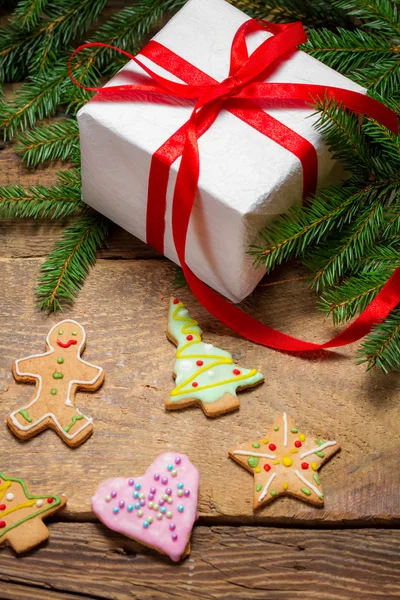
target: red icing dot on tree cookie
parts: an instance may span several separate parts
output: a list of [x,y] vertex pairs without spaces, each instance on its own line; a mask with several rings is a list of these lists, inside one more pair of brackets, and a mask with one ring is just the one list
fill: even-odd
[[2,511],[6,509],[6,505],[4,504],[0,504],[0,511]]
[[270,443],[272,444],[269,444],[269,448],[271,451],[275,451],[276,449],[276,445],[274,443]]
[[193,336],[192,335],[188,335],[187,337],[186,335],[186,339],[189,341],[193,340]]
[[49,497],[47,500],[47,501],[49,504],[53,503],[54,499]]
[[271,468],[272,467],[268,464],[265,464],[264,467],[263,467],[266,472],[269,472]]
[[298,448],[302,446],[302,445],[301,441],[297,440],[294,443],[295,447]]
[[192,387],[197,387],[198,385],[198,383],[196,382],[192,382]]
[[2,528],[6,527],[6,522],[4,520],[0,520],[0,528]]
[[197,366],[202,366],[204,364],[202,360],[197,360],[196,363]]
[[233,372],[234,375],[240,375],[241,373],[242,372],[238,369],[234,369]]
[[173,302],[175,305],[179,303],[179,301],[176,297],[173,301]]
[[304,470],[308,469],[309,465],[309,463],[305,462],[301,463],[302,470],[303,468]]

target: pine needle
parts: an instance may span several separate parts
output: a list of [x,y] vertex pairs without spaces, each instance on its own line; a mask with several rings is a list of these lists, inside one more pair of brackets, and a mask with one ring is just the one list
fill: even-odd
[[357,364],[366,364],[368,370],[377,366],[386,374],[391,371],[398,371],[400,367],[400,308],[398,307],[390,313],[390,314],[383,322],[376,325],[370,334],[364,340],[357,355]]
[[37,23],[41,15],[49,2],[49,0],[20,0],[17,5],[13,13],[11,23],[16,27],[27,30],[32,29]]
[[64,161],[69,160],[79,165],[80,159],[79,132],[78,124],[75,119],[68,119],[48,125],[41,126],[34,128],[27,132],[18,136],[18,144],[15,151],[22,155],[23,160],[28,167],[36,166],[46,161],[60,159]]
[[39,307],[52,311],[61,310],[64,302],[70,302],[74,300],[83,284],[90,268],[96,262],[96,251],[102,244],[106,236],[108,228],[108,221],[97,215],[89,215],[83,217],[65,229],[61,239],[42,265],[36,293]]
[[21,186],[12,185],[4,187],[0,187],[0,218],[15,218],[36,219],[40,218],[63,219],[72,214],[85,209],[85,205],[81,202],[81,190],[79,185],[67,185],[67,184],[48,188],[42,185],[32,186],[26,189]]

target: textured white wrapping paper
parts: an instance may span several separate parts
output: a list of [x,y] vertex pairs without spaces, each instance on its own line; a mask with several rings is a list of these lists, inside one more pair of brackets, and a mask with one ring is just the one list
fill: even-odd
[[[202,280],[233,301],[239,302],[252,291],[264,274],[263,269],[255,269],[248,251],[263,226],[292,205],[302,201],[302,169],[299,159],[228,112],[222,111],[213,125],[199,140],[201,166],[199,188],[190,223],[186,253],[187,263]],[[191,116],[192,104],[184,102],[159,104],[150,102],[97,102],[92,100],[81,109],[78,116],[81,137],[83,196],[85,202],[142,240],[146,242],[146,207],[149,169],[152,155]],[[230,49],[235,32],[248,17],[223,0],[190,0],[154,38],[159,42],[220,82],[228,76]],[[288,61],[282,62],[267,80],[276,82],[313,83],[336,86],[362,92],[362,88],[306,54],[298,52]],[[318,185],[327,185],[335,171],[335,164],[320,136],[313,127],[316,118],[308,108],[283,109],[273,108],[266,111],[311,142],[317,150],[319,164]],[[171,214],[172,196],[180,159],[170,169],[166,214],[165,255],[178,264],[171,230]],[[131,60],[107,85],[132,83],[132,73],[143,75],[143,71]],[[269,36],[267,32],[258,32],[248,39],[250,53]],[[140,55],[140,59],[158,73],[175,81],[179,80]]]

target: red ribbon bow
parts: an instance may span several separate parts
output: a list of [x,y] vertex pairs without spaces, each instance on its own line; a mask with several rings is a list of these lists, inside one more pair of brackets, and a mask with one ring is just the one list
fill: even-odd
[[[318,171],[316,151],[312,144],[262,110],[255,101],[260,100],[274,102],[282,106],[295,102],[309,103],[318,98],[334,99],[353,111],[370,116],[397,134],[398,124],[396,113],[372,98],[353,91],[323,85],[274,83],[264,82],[269,69],[279,60],[290,59],[290,54],[307,39],[300,22],[284,25],[276,25],[251,19],[243,24],[234,36],[231,51],[229,76],[223,81],[218,82],[156,41],[151,41],[140,53],[181,79],[185,84],[170,81],[151,70],[136,57],[118,48],[97,42],[81,45],[70,57],[68,68],[71,79],[79,86],[87,90],[98,92],[105,99],[127,99],[132,94],[146,93],[196,100],[190,119],[154,153],[150,167],[147,212],[147,242],[163,254],[167,186],[170,167],[178,157],[182,157],[175,186],[172,211],[172,231],[177,254],[187,281],[192,291],[207,310],[225,324],[248,339],[265,346],[288,351],[304,351],[336,347],[351,343],[366,335],[374,325],[384,319],[400,300],[400,268],[396,269],[380,292],[361,315],[348,327],[338,335],[324,344],[309,343],[280,332],[259,322],[232,305],[212,290],[194,274],[185,262],[186,240],[190,217],[198,185],[200,160],[197,140],[213,123],[223,108],[296,155],[303,165],[303,198],[315,191]],[[71,61],[83,48],[100,46],[116,50],[134,61],[154,80],[155,84],[131,84],[99,88],[83,86],[72,76]],[[264,28],[274,34],[266,40],[249,56],[245,35]]]

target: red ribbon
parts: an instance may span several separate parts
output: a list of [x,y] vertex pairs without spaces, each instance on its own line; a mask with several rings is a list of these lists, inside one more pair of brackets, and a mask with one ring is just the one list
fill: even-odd
[[[181,156],[174,193],[172,211],[172,231],[177,254],[188,284],[195,295],[211,314],[248,339],[265,346],[288,351],[306,351],[341,346],[354,342],[367,334],[375,324],[383,320],[400,300],[400,267],[396,269],[380,292],[361,315],[345,330],[324,344],[306,342],[280,332],[259,322],[232,305],[212,290],[194,274],[185,262],[185,250],[188,227],[198,185],[200,160],[197,140],[213,123],[222,109],[227,110],[298,157],[303,167],[303,197],[315,191],[318,169],[316,151],[309,142],[260,109],[257,100],[284,106],[294,102],[311,103],[318,99],[331,98],[353,111],[370,116],[397,134],[398,124],[396,113],[372,98],[356,92],[329,86],[302,84],[269,83],[263,81],[277,60],[289,59],[296,47],[307,39],[301,22],[281,26],[249,19],[238,30],[232,42],[229,75],[223,82],[218,82],[159,43],[151,41],[140,53],[181,79],[185,84],[173,82],[152,71],[136,57],[118,48],[97,42],[81,45],[70,57],[68,68],[71,79],[82,88],[97,92],[100,98],[121,100],[133,97],[140,100],[141,93],[154,95],[153,101],[157,102],[157,95],[196,100],[190,119],[154,153],[150,167],[147,212],[147,242],[163,253],[164,244],[166,199],[169,171],[174,161]],[[83,48],[100,46],[116,50],[134,61],[153,79],[154,83],[121,85],[99,88],[82,86],[72,75],[71,60]],[[266,40],[249,56],[245,35],[260,29],[266,29],[275,34]]]

